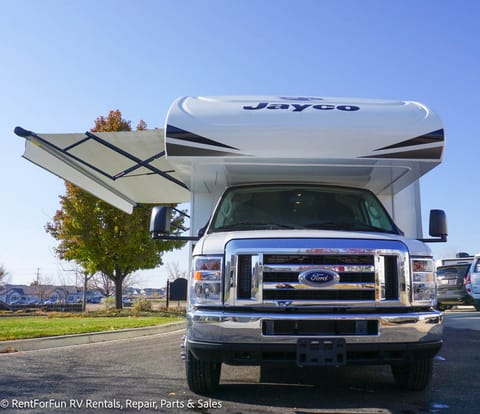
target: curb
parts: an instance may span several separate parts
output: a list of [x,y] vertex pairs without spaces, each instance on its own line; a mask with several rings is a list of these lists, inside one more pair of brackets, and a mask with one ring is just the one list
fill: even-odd
[[27,351],[52,348],[96,343],[152,335],[184,329],[186,326],[186,322],[171,323],[146,327],[102,332],[95,332],[83,334],[79,334],[37,338],[18,340],[0,341],[0,352],[6,352]]

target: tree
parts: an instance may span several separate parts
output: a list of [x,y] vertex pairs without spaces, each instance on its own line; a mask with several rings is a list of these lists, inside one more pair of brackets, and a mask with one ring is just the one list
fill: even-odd
[[180,269],[180,266],[178,262],[174,262],[170,263],[167,263],[166,267],[167,267],[168,276],[168,280],[172,280],[173,281],[180,278],[186,278],[187,276],[187,271],[185,270]]
[[[113,295],[115,292],[115,287],[113,281],[105,274],[100,272],[92,276],[89,286],[99,291],[106,297]],[[124,278],[123,282],[123,286],[130,286],[136,284],[136,279],[134,274],[129,274]]]
[[5,282],[6,279],[8,275],[8,273],[6,269],[3,265],[0,265],[0,286],[2,286]]
[[[74,282],[74,286],[78,289],[81,285],[82,295],[82,311],[86,311],[87,296],[87,292],[88,286],[90,281],[94,275],[91,274],[83,269],[77,264],[73,269],[68,270],[75,273]],[[60,281],[64,283],[62,284],[65,286],[72,283],[67,283],[66,278],[62,276]],[[81,281],[81,284],[79,284],[79,276]],[[66,270],[62,268],[62,270]]]
[[53,281],[50,277],[46,276],[40,276],[38,273],[36,277],[29,285],[33,288],[35,293],[38,297],[41,302],[43,302],[48,299],[54,285]]
[[[137,206],[131,215],[117,209],[70,183],[66,182],[66,194],[60,197],[60,208],[56,213],[52,222],[46,224],[46,231],[59,241],[55,252],[60,258],[78,263],[88,274],[103,273],[115,284],[115,302],[118,309],[122,308],[122,285],[126,277],[137,270],[154,268],[162,264],[162,253],[182,247],[185,242],[152,240],[148,231],[151,206]],[[107,117],[102,116],[96,119],[92,132],[126,131],[131,130],[130,121],[123,120],[120,110],[111,111]],[[172,221],[174,228],[182,228],[183,216],[177,214]],[[141,120],[137,128],[145,130],[146,124]]]

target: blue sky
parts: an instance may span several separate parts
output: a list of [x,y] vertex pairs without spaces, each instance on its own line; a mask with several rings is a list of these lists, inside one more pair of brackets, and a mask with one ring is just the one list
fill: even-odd
[[[480,252],[477,217],[478,142],[480,54],[479,39],[480,2],[463,0],[410,0],[396,1],[374,0],[298,0],[137,0],[84,0],[80,1],[2,0],[0,17],[0,262],[9,272],[12,283],[30,283],[39,267],[41,275],[55,280],[68,274],[69,264],[61,264],[52,253],[56,242],[44,232],[44,226],[54,215],[63,186],[61,180],[22,159],[24,141],[12,134],[14,127],[19,125],[37,132],[83,132],[92,127],[94,119],[116,108],[135,125],[141,118],[151,127],[162,127],[168,107],[176,97],[186,95],[307,95],[418,100],[432,107],[444,121],[447,137],[444,163],[422,179],[422,206],[426,223],[430,208],[445,208],[449,222],[449,243],[431,245],[437,258],[460,251]],[[145,286],[163,286],[167,272],[162,268],[139,276]],[[187,263],[184,252],[167,256],[165,261]]]

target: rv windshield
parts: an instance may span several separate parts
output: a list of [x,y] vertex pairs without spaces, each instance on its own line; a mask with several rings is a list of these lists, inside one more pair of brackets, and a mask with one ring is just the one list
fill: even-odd
[[216,211],[210,227],[210,232],[269,229],[320,229],[383,232],[397,234],[401,234],[380,202],[370,191],[344,187],[305,185],[300,186],[288,185],[255,185],[257,186],[234,187],[228,190],[223,197]]

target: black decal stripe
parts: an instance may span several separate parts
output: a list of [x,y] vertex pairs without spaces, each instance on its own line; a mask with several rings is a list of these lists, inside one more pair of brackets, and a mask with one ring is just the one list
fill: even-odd
[[388,146],[377,149],[375,151],[398,148],[434,143],[444,141],[444,132],[443,128],[423,135],[413,138]]
[[166,147],[166,151],[169,156],[179,156],[202,157],[211,157],[234,156],[243,156],[243,154],[222,151],[218,151],[209,149],[200,148],[196,147],[173,144],[167,142]]
[[166,136],[172,138],[179,140],[182,140],[190,142],[197,143],[214,146],[238,150],[238,148],[233,147],[201,136],[185,130],[175,127],[171,125],[167,125]]
[[440,159],[443,151],[443,147],[436,147],[434,148],[429,148],[409,151],[395,152],[391,153],[360,157],[363,158],[378,158],[401,159]]

